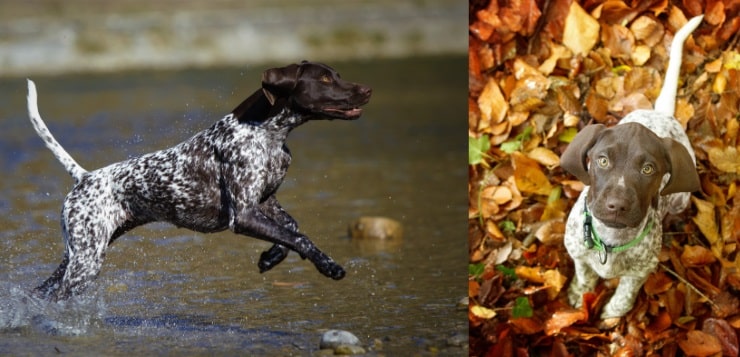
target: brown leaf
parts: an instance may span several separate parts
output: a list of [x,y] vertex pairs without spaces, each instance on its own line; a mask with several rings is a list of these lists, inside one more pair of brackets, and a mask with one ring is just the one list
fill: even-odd
[[619,25],[611,25],[609,26],[605,26],[602,31],[601,36],[602,41],[605,47],[610,50],[612,56],[614,57],[627,59],[630,58],[635,42],[635,37],[626,27]]
[[537,333],[542,331],[544,327],[542,323],[539,319],[533,318],[513,318],[509,320],[510,324],[514,326],[518,333],[524,334],[528,335]]
[[704,10],[705,15],[704,20],[708,23],[715,26],[720,25],[725,22],[725,9],[723,1],[719,0],[707,0],[707,5],[705,11]]
[[712,253],[711,251],[701,246],[685,246],[682,254],[680,259],[683,264],[688,267],[695,267],[707,265],[712,263],[716,261],[716,257]]
[[691,219],[699,228],[703,235],[704,235],[711,245],[711,249],[715,256],[721,257],[723,249],[723,242],[720,238],[715,218],[715,212],[713,204],[695,197],[696,196],[691,196],[692,201],[697,208],[698,211],[696,216]]
[[709,335],[716,336],[722,347],[722,356],[737,357],[738,355],[738,339],[736,333],[727,321],[721,319],[711,318],[707,318],[703,323],[702,331]]
[[570,326],[577,322],[584,322],[588,317],[587,312],[583,309],[561,309],[553,313],[550,319],[545,322],[545,334],[549,336],[559,333],[562,329]]
[[644,42],[644,44],[651,47],[657,45],[664,35],[664,30],[663,26],[650,16],[641,16],[634,21],[630,26],[630,29],[634,35],[635,39]]
[[666,274],[661,271],[659,272],[651,273],[648,278],[644,285],[644,289],[647,294],[652,296],[663,293],[669,290],[673,284],[673,280]]
[[503,96],[500,88],[493,78],[489,78],[487,83],[482,92],[478,98],[478,104],[481,115],[481,119],[478,125],[478,131],[485,131],[494,124],[498,124],[503,121],[508,110],[508,104]]
[[698,330],[692,330],[687,333],[685,339],[680,339],[678,342],[679,346],[683,352],[690,356],[704,357],[716,354],[722,351],[722,348],[718,339],[714,336]]
[[723,148],[713,147],[708,150],[708,157],[711,164],[722,172],[740,174],[740,154],[738,148],[733,146],[728,146]]

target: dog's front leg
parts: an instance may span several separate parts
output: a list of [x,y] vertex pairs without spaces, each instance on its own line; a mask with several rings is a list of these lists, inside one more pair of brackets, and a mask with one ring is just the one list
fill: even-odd
[[[288,214],[280,205],[274,195],[273,195],[260,204],[260,208],[265,215],[274,220],[279,224],[295,232],[298,232],[298,225],[295,219]],[[268,250],[263,252],[260,257],[258,264],[261,273],[269,270],[284,260],[287,256],[289,252],[288,248],[279,244],[275,244]],[[302,258],[306,259],[303,255]]]
[[[319,249],[304,235],[289,229],[268,217],[257,207],[241,209],[233,219],[232,228],[235,233],[246,235],[271,242],[288,248],[295,251],[312,262],[316,266],[317,270],[326,276],[336,280],[342,279],[345,274],[344,269]],[[283,249],[274,247],[269,251]]]
[[568,298],[571,305],[575,307],[581,307],[583,294],[593,290],[599,278],[596,272],[586,263],[574,257],[575,269],[575,276],[568,289]]
[[623,316],[631,310],[638,294],[641,288],[647,279],[647,276],[622,276],[616,289],[615,292],[603,309],[601,316],[601,320]]

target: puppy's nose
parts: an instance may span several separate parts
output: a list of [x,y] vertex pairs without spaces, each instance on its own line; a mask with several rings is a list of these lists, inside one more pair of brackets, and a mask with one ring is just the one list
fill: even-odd
[[611,197],[607,199],[606,208],[612,213],[619,214],[623,213],[627,211],[628,204],[627,200],[620,197]]

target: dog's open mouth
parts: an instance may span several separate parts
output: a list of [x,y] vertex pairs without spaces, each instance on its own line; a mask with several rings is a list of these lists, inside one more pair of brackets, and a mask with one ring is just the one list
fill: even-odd
[[349,119],[355,119],[360,117],[362,113],[362,109],[358,107],[358,108],[345,109],[337,108],[323,108],[323,112],[327,115],[334,118]]

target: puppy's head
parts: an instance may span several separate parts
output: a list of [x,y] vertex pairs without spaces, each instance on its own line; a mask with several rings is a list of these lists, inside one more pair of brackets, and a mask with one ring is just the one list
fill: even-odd
[[699,180],[692,158],[684,146],[672,139],[659,137],[639,123],[626,123],[610,128],[598,124],[585,127],[572,141],[561,157],[561,166],[586,184],[591,186],[587,203],[594,216],[607,225],[614,228],[635,227],[641,223],[651,205],[656,208],[659,196],[679,192],[690,192],[700,189]]
[[360,107],[368,103],[372,90],[367,86],[342,80],[337,72],[328,66],[320,63],[303,61],[299,64],[293,64],[283,67],[270,69],[264,72],[262,80],[262,86],[264,94],[273,106],[279,99],[285,99],[293,109],[319,118],[338,119],[358,119],[363,111]]

